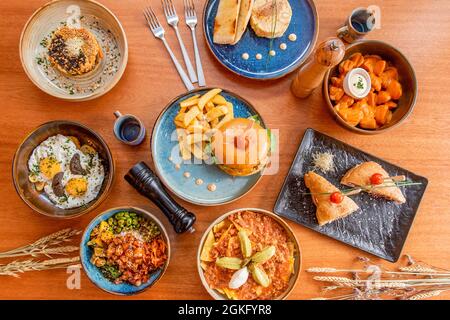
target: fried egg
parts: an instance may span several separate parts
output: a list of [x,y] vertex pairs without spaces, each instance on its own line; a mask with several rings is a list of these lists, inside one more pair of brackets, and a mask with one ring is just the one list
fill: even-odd
[[58,134],[47,139],[34,149],[28,161],[28,167],[30,171],[29,177],[31,182],[36,183],[36,186],[44,185],[43,190],[49,198],[58,208],[67,209],[79,207],[88,203],[95,199],[99,193],[105,176],[104,169],[98,154],[91,146],[85,145],[79,147],[78,139]]

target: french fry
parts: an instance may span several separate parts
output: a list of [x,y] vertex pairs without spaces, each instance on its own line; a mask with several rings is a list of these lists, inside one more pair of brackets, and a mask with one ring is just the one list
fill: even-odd
[[177,129],[177,135],[179,144],[180,152],[181,156],[183,160],[188,160],[191,158],[191,154],[190,150],[186,144],[186,138],[187,134],[185,129]]
[[219,121],[219,120],[220,119],[216,118],[214,119],[209,123],[211,123],[211,127],[214,128],[218,125]]
[[192,96],[187,99],[180,102],[180,106],[181,108],[186,107],[190,107],[196,105],[197,105],[200,95],[197,94],[197,95]]
[[208,112],[209,111],[215,107],[214,103],[212,101],[208,101],[205,106],[205,110]]
[[218,94],[213,97],[212,102],[217,105],[226,105],[227,103],[226,99],[222,96],[222,95]]
[[212,127],[215,129],[218,129],[224,124],[230,120],[233,119],[233,115],[229,113],[225,115],[216,125],[216,126]]
[[177,129],[177,133],[180,151],[183,160],[189,160],[193,154],[197,159],[207,160],[208,156],[204,147],[213,134],[224,124],[228,121],[234,118],[233,104],[227,101],[220,93],[222,89],[212,89],[201,96],[197,94],[181,102],[180,103],[180,109],[174,120]]
[[226,114],[229,114],[231,117],[231,119],[234,118],[233,104],[230,102],[226,102],[226,104],[224,105],[226,105],[228,109],[228,113]]
[[219,106],[217,107],[216,107],[207,112],[206,116],[206,120],[209,122],[210,122],[215,119],[219,118],[219,117],[228,113],[228,107],[226,106]]
[[218,89],[213,89],[209,91],[199,98],[198,105],[199,109],[202,111],[207,102],[214,98],[217,94],[218,94],[223,90],[216,88]]
[[201,143],[197,144],[193,144],[191,145],[192,149],[191,151],[194,156],[198,159],[200,159],[200,160],[204,158],[204,155],[202,145]]
[[195,119],[197,115],[201,113],[201,112],[198,107],[192,107],[185,115],[183,121],[185,127],[186,127]]
[[188,135],[186,138],[186,142],[189,146],[190,145],[198,143],[201,143],[202,141],[206,141],[207,139],[206,135],[205,135],[201,133],[195,133]]

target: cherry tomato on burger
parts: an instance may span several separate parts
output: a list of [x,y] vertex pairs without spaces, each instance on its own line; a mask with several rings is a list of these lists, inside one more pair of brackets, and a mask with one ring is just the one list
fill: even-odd
[[379,185],[383,183],[384,182],[384,178],[383,178],[382,174],[378,173],[376,173],[372,175],[370,179],[370,183],[374,185]]
[[333,192],[330,196],[330,201],[333,203],[338,204],[342,202],[344,198],[343,194],[340,192]]

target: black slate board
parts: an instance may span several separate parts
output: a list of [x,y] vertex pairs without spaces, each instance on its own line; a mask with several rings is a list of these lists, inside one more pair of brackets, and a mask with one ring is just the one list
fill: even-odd
[[[428,183],[427,179],[355,148],[349,145],[309,128],[306,131],[298,151],[275,204],[274,212],[281,216],[289,219],[323,234],[355,247],[391,262],[396,262],[400,256],[402,249]],[[326,174],[316,171],[340,189],[348,188],[340,185],[340,180],[349,169],[364,161],[374,161],[380,164],[391,176],[405,175],[407,179],[423,184],[400,188],[408,201],[400,205],[388,200],[374,198],[365,192],[351,197],[361,208],[353,214],[320,227],[317,223],[315,214],[316,208],[310,195],[301,195],[308,192],[303,179],[304,174],[313,169],[312,155],[317,152],[324,152],[329,151],[334,154],[334,160],[335,170]]]

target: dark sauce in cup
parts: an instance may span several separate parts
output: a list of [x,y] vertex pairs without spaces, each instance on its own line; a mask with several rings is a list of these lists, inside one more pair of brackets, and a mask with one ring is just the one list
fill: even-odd
[[120,134],[120,137],[124,140],[131,142],[135,141],[138,137],[140,133],[141,129],[139,122],[134,119],[130,118],[129,118],[122,122],[119,130]]

